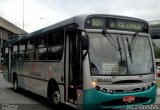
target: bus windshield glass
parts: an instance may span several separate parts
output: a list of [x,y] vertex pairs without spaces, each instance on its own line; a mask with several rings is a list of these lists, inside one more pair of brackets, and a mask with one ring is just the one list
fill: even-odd
[[90,60],[91,72],[92,75],[131,75],[144,74],[148,74],[153,73],[153,61],[151,51],[151,47],[149,41],[149,37],[140,36],[136,35],[136,39],[132,38],[135,36],[133,35],[126,35],[110,34],[105,36],[101,33],[89,33],[90,46],[89,51]]

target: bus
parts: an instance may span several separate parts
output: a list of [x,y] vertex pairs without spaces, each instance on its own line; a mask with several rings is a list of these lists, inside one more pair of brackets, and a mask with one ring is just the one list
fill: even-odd
[[149,26],[147,22],[143,20],[135,18],[115,15],[95,14],[90,14],[86,15],[81,15],[70,18],[34,32],[11,39],[5,42],[3,48],[3,77],[9,82],[13,83],[14,90],[16,91],[20,88],[27,90],[39,95],[43,96],[56,108],[62,103],[78,109],[88,110],[99,109],[114,109],[125,108],[129,106],[153,104],[155,102],[157,89],[156,78],[155,71],[156,71],[154,54],[149,31]]
[[155,57],[155,61],[157,69],[157,75],[159,79],[160,76],[160,42],[159,44],[160,40],[160,27],[159,29],[160,25],[159,27],[159,21],[154,21],[156,22],[150,22],[150,37],[151,35],[153,45]]

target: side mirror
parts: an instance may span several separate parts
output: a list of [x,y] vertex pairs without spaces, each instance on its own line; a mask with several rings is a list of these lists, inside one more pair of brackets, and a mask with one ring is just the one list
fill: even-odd
[[82,36],[81,37],[81,46],[82,50],[88,50],[89,48],[89,43],[88,36],[86,35]]

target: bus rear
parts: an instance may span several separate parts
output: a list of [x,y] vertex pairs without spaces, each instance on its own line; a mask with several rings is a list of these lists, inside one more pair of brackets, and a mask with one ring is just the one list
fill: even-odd
[[[123,108],[135,105],[139,105],[154,104],[156,97],[156,93],[157,87],[155,77],[155,69],[153,48],[151,42],[149,31],[148,23],[142,20],[137,19],[133,18],[124,17],[108,16],[89,16],[86,20],[84,26],[88,36],[88,41],[89,46],[88,55],[84,58],[83,63],[83,73],[84,87],[83,100],[84,106],[83,104],[84,109],[101,109],[112,108],[114,109]],[[85,49],[83,53],[87,53]]]

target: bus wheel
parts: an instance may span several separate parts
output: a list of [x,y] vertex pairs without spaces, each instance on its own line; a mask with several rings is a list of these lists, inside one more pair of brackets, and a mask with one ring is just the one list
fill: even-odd
[[60,104],[60,95],[59,91],[54,91],[53,94],[53,104],[56,105]]
[[50,88],[48,92],[49,92],[48,98],[49,100],[49,104],[54,108],[58,108],[60,104],[61,100],[60,98],[60,94],[59,90],[54,89],[52,88],[53,89]]
[[13,85],[14,87],[14,89],[17,93],[18,89],[18,84],[17,79],[14,79]]

